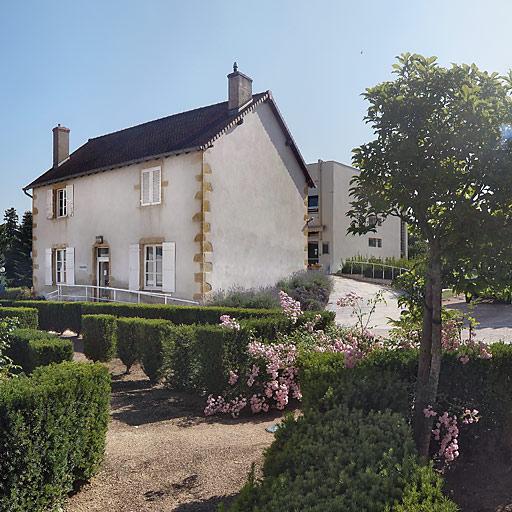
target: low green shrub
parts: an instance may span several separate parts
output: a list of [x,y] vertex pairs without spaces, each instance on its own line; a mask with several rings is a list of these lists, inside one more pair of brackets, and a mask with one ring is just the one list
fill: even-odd
[[34,329],[23,328],[25,329],[15,329],[11,335],[11,342],[6,355],[12,359],[13,363],[21,367],[21,370],[28,374],[32,372],[36,367],[67,361],[71,361],[73,356],[73,343],[68,339],[61,339],[57,335]]
[[17,301],[18,300],[28,300],[32,298],[31,290],[27,287],[13,287],[11,288],[6,288],[0,292],[0,299],[5,300]]
[[324,309],[328,302],[330,294],[333,288],[332,280],[330,276],[322,272],[313,270],[299,271],[288,278],[282,280],[277,283],[277,288],[285,292],[295,300],[299,301],[303,310],[317,311]]
[[[440,478],[430,467],[422,468],[418,465],[414,445],[409,427],[401,415],[390,412],[371,412],[366,414],[359,410],[350,410],[344,407],[336,407],[324,413],[312,410],[295,421],[290,415],[277,431],[275,441],[266,452],[262,480],[257,482],[252,476],[229,510],[231,512],[253,512],[274,511],[291,512],[306,510],[313,512],[401,511],[406,510],[442,512],[456,512],[457,506],[441,494]],[[404,509],[411,502],[415,508]]]
[[38,329],[38,313],[36,309],[29,307],[0,307],[0,318],[18,318],[18,326],[21,328]]
[[277,309],[280,308],[279,295],[279,290],[275,287],[270,287],[254,289],[244,289],[235,287],[226,291],[222,290],[214,293],[209,297],[207,304],[211,306],[220,306],[234,308]]
[[99,364],[66,363],[37,368],[31,377],[16,377],[0,384],[0,510],[12,512],[41,512],[57,509],[77,483],[86,481],[95,474],[104,455],[105,443],[109,415],[110,377],[106,368]]
[[159,319],[168,320],[176,324],[218,324],[221,315],[226,314],[238,319],[267,317],[279,314],[281,310],[253,309],[243,309],[223,307],[203,306],[180,306],[166,305],[136,304],[100,303],[82,303],[81,307],[83,314],[110,314],[118,317],[131,318],[137,317],[138,318]]
[[154,382],[158,381],[164,377],[164,359],[165,353],[173,350],[173,338],[171,335],[174,325],[170,322],[165,320],[153,319],[138,319],[136,331],[137,342],[140,346],[141,361],[142,367],[146,375]]
[[139,362],[142,357],[142,349],[139,336],[138,327],[141,319],[137,318],[119,318],[117,321],[117,354],[127,369],[126,371],[128,374],[134,363]]
[[84,315],[82,318],[82,328],[84,348],[84,353],[87,358],[96,361],[109,362],[116,354],[117,318],[111,315]]
[[39,328],[48,331],[63,332],[67,329],[79,334],[81,330],[81,303],[77,302],[41,301],[34,300],[32,301],[20,301],[15,304],[18,306],[24,306],[38,309]]

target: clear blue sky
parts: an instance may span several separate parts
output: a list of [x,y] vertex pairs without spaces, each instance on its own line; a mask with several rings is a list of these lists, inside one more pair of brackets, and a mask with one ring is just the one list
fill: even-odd
[[241,70],[253,78],[255,91],[271,89],[307,162],[321,158],[350,162],[352,148],[368,140],[370,133],[362,120],[366,108],[360,94],[365,88],[389,78],[395,55],[407,51],[439,56],[440,63],[474,62],[482,68],[505,73],[512,65],[510,34],[512,3],[508,0],[336,0],[262,0],[250,3],[237,0],[149,0],[25,1],[0,0],[0,151],[0,210],[14,206],[21,212],[31,204],[20,188],[49,168],[52,159],[51,128],[60,122],[71,129],[71,151],[89,138],[166,115],[225,100],[227,86],[226,75],[236,59]]

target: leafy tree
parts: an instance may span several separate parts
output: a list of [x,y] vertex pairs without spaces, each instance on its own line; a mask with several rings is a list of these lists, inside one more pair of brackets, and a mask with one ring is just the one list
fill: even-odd
[[413,227],[427,244],[422,335],[417,383],[414,424],[416,444],[421,455],[428,456],[433,421],[424,417],[423,409],[436,401],[441,361],[441,280],[443,265],[467,261],[485,265],[498,254],[510,261],[512,234],[512,141],[505,135],[512,124],[512,74],[505,77],[479,70],[476,65],[454,65],[446,69],[438,65],[435,57],[403,54],[394,65],[395,79],[367,89],[364,96],[370,105],[365,119],[373,127],[375,139],[354,150],[353,163],[362,171],[353,179],[351,192],[353,197],[350,232],[359,234],[376,230],[366,221],[371,215],[400,217]]
[[22,217],[22,221],[16,232],[14,243],[14,276],[16,286],[21,286],[32,287],[32,260],[31,256],[32,246],[32,214],[30,211],[26,211]]

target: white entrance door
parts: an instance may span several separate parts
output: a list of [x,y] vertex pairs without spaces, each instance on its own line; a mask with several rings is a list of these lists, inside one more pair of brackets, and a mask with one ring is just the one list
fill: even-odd
[[110,269],[109,252],[109,248],[101,247],[103,248],[97,248],[96,278],[97,286],[100,287],[98,290],[97,296],[100,300],[103,299],[109,299],[110,295],[109,291],[101,288],[110,287]]

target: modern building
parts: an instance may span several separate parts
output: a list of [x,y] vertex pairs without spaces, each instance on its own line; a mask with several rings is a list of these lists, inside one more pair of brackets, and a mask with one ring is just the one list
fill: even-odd
[[59,125],[53,129],[53,166],[24,189],[33,191],[33,272],[35,293],[48,294],[58,285],[94,285],[137,291],[165,292],[178,298],[204,300],[210,291],[242,286],[247,288],[271,285],[281,278],[306,267],[307,261],[307,192],[313,184],[304,161],[279,111],[270,91],[252,94],[252,79],[237,70],[236,64],[228,77],[228,101],[169,116],[91,139],[69,154],[69,129]]
[[308,265],[313,266],[321,266],[326,272],[333,273],[340,269],[342,261],[355,256],[383,258],[395,257],[407,257],[407,233],[405,225],[398,218],[390,217],[383,221],[376,219],[376,231],[361,236],[346,234],[351,222],[347,214],[350,209],[351,199],[349,195],[350,181],[358,171],[353,167],[334,161],[324,161],[320,160],[316,163],[308,164],[308,170],[314,182],[316,187],[309,189],[308,206]]

